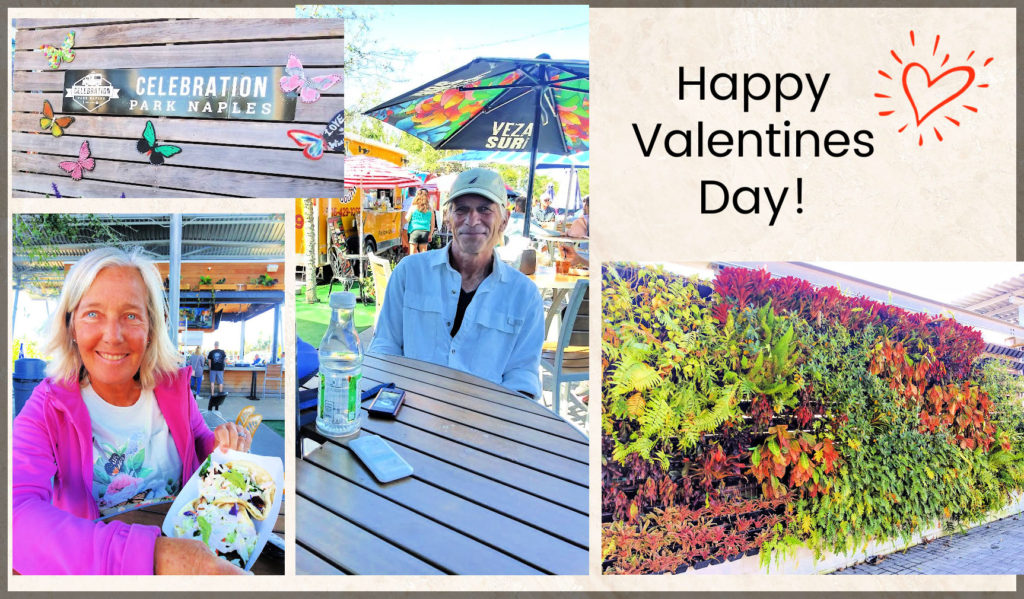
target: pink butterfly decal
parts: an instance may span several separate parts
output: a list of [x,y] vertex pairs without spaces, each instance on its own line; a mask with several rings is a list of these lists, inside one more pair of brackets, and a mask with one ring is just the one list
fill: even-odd
[[341,82],[343,78],[339,75],[333,74],[309,78],[305,76],[302,64],[295,55],[290,54],[285,70],[287,76],[280,78],[280,87],[285,93],[297,92],[301,101],[305,103],[314,103],[320,98],[320,92],[328,89]]
[[89,145],[88,141],[83,141],[79,151],[79,157],[77,161],[63,161],[59,163],[59,167],[70,174],[71,178],[76,181],[81,180],[83,175],[83,170],[93,171],[96,162],[91,158]]
[[300,130],[289,130],[287,133],[290,138],[303,148],[303,154],[308,158],[312,160],[318,160],[322,157],[324,149],[324,141],[322,137],[311,132]]

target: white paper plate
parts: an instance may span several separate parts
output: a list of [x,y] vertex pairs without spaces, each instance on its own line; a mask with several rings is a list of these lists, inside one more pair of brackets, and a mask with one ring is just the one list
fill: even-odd
[[[276,486],[273,502],[266,518],[263,521],[252,519],[258,535],[254,550],[245,566],[245,570],[250,570],[262,551],[271,535],[279,513],[283,494],[283,461],[278,457],[262,456],[230,450],[225,453],[215,449],[211,455],[213,462],[224,463],[236,460],[246,460],[265,468],[272,476]],[[180,513],[186,504],[196,499],[199,495],[199,468],[186,483],[169,509],[162,526],[162,533],[170,538],[175,536],[174,525]]]

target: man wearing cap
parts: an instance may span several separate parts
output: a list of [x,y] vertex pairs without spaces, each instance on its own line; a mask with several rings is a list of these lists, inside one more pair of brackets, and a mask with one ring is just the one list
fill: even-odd
[[445,218],[453,235],[448,247],[407,256],[397,265],[389,281],[370,352],[399,355],[442,365],[470,373],[533,397],[540,396],[539,364],[544,333],[542,301],[537,287],[521,273],[500,261],[493,250],[509,221],[504,204],[506,196],[504,183],[498,172],[476,167],[457,176],[445,204]]
[[539,221],[544,222],[555,220],[556,214],[554,208],[551,207],[551,196],[546,192],[540,197],[540,205],[534,208],[534,218]]

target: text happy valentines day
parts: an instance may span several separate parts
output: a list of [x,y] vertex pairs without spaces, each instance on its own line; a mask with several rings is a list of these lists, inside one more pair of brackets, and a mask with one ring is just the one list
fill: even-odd
[[[770,122],[765,129],[726,130],[705,128],[704,121],[698,121],[696,129],[667,129],[659,122],[650,129],[644,130],[636,123],[631,123],[644,158],[663,153],[671,157],[744,157],[748,156],[782,158],[819,157],[823,154],[836,158],[849,156],[868,157],[874,152],[871,130],[859,130],[852,134],[836,129],[821,133],[812,129],[791,128],[791,120],[783,120],[781,128]],[[815,112],[824,94],[830,76],[828,72],[818,81],[811,74],[778,73],[771,77],[762,73],[719,73],[709,76],[704,67],[700,67],[698,76],[687,79],[685,67],[680,66],[678,80],[678,96],[680,101],[696,97],[702,101],[710,99],[742,103],[742,111],[746,113],[768,101],[776,113],[782,113],[784,107],[803,106],[811,113]],[[740,214],[758,214],[770,212],[769,227],[774,225],[788,197],[795,198],[795,211],[800,215],[803,211],[803,178],[797,178],[793,195],[789,186],[773,191],[769,187],[741,186],[731,193],[725,183],[714,180],[701,180],[701,214],[720,214],[731,206]]]

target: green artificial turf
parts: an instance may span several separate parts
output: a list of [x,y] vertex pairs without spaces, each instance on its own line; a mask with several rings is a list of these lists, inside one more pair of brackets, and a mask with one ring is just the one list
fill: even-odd
[[[305,287],[300,284],[296,299],[296,332],[297,336],[317,348],[330,322],[331,311],[329,306],[328,285],[317,286],[317,297],[320,303],[310,304],[305,303]],[[376,309],[374,303],[362,304],[357,300],[355,311],[355,325],[357,332],[361,331],[373,325]],[[343,291],[342,286],[336,284],[333,291]],[[358,295],[358,283],[350,290]]]
[[263,420],[262,424],[275,431],[279,435],[283,437],[284,435],[285,422],[282,420]]

